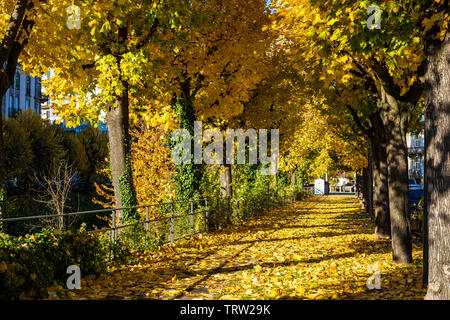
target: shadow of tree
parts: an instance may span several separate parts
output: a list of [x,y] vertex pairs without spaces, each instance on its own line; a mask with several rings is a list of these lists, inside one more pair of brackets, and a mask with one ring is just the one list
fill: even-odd
[[[115,282],[135,299],[146,299],[145,290],[149,288],[157,291],[156,297],[160,299],[180,299],[201,291],[212,295],[216,289],[215,284],[220,283],[226,286],[228,277],[247,272],[255,272],[256,267],[267,270],[289,268],[298,266],[306,270],[320,264],[324,267],[337,261],[352,261],[358,257],[364,256],[368,260],[375,260],[381,254],[388,254],[392,250],[390,240],[370,240],[367,236],[372,234],[373,224],[367,215],[359,210],[354,199],[324,197],[320,199],[316,198],[292,204],[266,214],[241,226],[220,230],[200,238],[196,237],[182,241],[173,246],[162,247],[161,254],[149,255],[143,258],[141,269],[134,270],[127,267],[117,271],[104,281]],[[341,294],[343,287],[328,283],[326,289],[338,292],[338,299],[362,299],[381,296],[374,292],[363,292],[359,294]],[[287,296],[280,295],[280,299],[305,299],[302,295]],[[108,294],[105,299],[118,299],[122,296],[120,293]],[[284,248],[282,257],[275,256],[278,247]],[[340,206],[341,200],[345,209],[340,211],[336,206]],[[342,237],[339,244],[335,241],[334,237]],[[336,245],[325,246],[330,241]],[[315,214],[307,210],[319,210]],[[390,281],[390,275],[386,275],[386,281]],[[417,273],[413,265],[410,270]],[[361,287],[365,283],[356,283]]]

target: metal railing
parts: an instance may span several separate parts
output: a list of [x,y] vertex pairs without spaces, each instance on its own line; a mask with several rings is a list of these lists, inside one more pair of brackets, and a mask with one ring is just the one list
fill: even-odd
[[[238,217],[242,215],[240,202],[244,199],[233,199],[217,199],[216,208],[210,208],[209,206],[214,203],[213,200],[206,198],[198,200],[176,201],[128,207],[102,209],[68,213],[7,218],[0,219],[1,224],[23,221],[30,221],[42,219],[54,219],[58,220],[67,218],[68,222],[57,228],[64,230],[69,228],[71,219],[77,217],[94,214],[110,213],[110,226],[87,231],[89,233],[95,233],[110,232],[109,239],[110,243],[115,243],[121,230],[142,225],[147,236],[150,237],[151,229],[151,223],[168,221],[170,225],[164,225],[159,231],[165,227],[168,227],[168,235],[164,234],[163,238],[168,239],[157,244],[161,245],[171,243],[201,233],[208,233],[210,224],[210,214],[213,210],[214,217],[223,207],[223,201],[228,201],[227,208],[228,213],[235,209]],[[145,220],[126,224],[121,224],[119,213],[128,210],[138,210],[141,209],[145,210]],[[299,190],[293,190],[292,194],[286,193],[280,196],[286,200],[284,203],[296,200],[297,194],[301,192],[313,195],[314,187],[307,187]],[[169,216],[150,219],[150,208],[155,207],[163,207],[168,206],[168,210],[163,210],[160,214],[169,214]],[[180,237],[176,237],[176,222],[180,219],[185,219],[188,225],[185,229],[186,232]],[[196,231],[196,217],[203,214],[203,227]],[[181,208],[182,214],[177,214],[176,205],[187,205]],[[143,215],[138,213],[141,220]]]
[[349,186],[330,186],[330,192],[341,193],[351,193],[355,192],[355,186],[351,185],[347,185]]
[[422,146],[411,146],[413,147],[408,147],[408,154],[412,155],[423,154],[424,154],[424,147]]
[[[92,214],[111,213],[111,226],[109,227],[87,231],[89,233],[93,233],[110,232],[110,242],[114,243],[117,239],[120,230],[127,228],[143,225],[147,235],[150,235],[152,221],[153,222],[169,221],[169,240],[160,244],[172,243],[187,236],[185,235],[179,238],[175,238],[175,230],[176,220],[183,218],[189,218],[190,231],[188,236],[203,232],[208,233],[208,220],[209,216],[208,199],[181,201],[174,201],[156,204],[152,204],[128,207],[114,208],[109,208],[87,211],[58,214],[42,215],[22,217],[17,217],[0,219],[1,224],[14,222],[56,218],[54,219],[62,219],[67,218],[68,222],[73,217],[77,217]],[[128,210],[136,210],[139,209],[145,209],[145,220],[126,224],[121,224],[119,213]],[[170,206],[170,216],[150,219],[150,207],[162,207],[164,206]],[[195,232],[195,217],[203,213],[204,221],[204,230]],[[188,214],[176,214],[176,204],[185,204],[189,205],[189,212],[184,212]],[[70,223],[65,223],[61,229],[68,229]],[[199,210],[194,210],[195,205],[203,208]]]
[[302,191],[308,194],[314,194],[314,186],[309,186],[308,187],[304,187],[303,186]]
[[[328,191],[334,193],[351,193],[355,192],[355,186],[329,186],[329,187]],[[315,192],[315,187],[313,186],[307,186],[309,187],[304,187],[303,186],[302,191],[308,194],[314,194]]]

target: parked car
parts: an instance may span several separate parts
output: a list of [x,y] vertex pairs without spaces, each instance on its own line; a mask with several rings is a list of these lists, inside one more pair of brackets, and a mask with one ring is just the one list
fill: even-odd
[[411,178],[409,178],[409,186],[408,184],[409,190],[409,203],[410,213],[414,212],[417,208],[420,201],[423,196],[424,192],[423,186],[420,185],[416,183],[415,179]]
[[417,184],[416,180],[413,178],[409,178],[408,181],[409,179],[408,183],[410,188],[413,187],[421,187],[421,185]]
[[344,189],[344,191],[349,192],[354,192],[355,190],[354,184],[352,183],[345,183],[343,187]]

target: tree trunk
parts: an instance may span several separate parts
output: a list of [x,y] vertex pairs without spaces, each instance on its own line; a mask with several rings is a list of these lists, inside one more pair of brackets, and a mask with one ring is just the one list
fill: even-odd
[[[179,201],[187,201],[193,199],[199,199],[201,194],[200,189],[200,185],[205,167],[202,162],[196,163],[194,155],[195,151],[194,143],[195,129],[194,123],[197,119],[195,114],[193,97],[191,94],[190,78],[186,78],[180,85],[181,95],[178,96],[174,93],[171,104],[179,119],[181,128],[187,130],[191,136],[191,146],[194,151],[191,155],[191,163],[178,165],[176,167],[177,172],[174,178],[176,189],[176,196]],[[173,143],[169,142],[170,149],[174,147]],[[196,208],[197,203],[193,204]]]
[[[3,125],[2,98],[4,94],[3,85],[5,84],[0,83],[0,141],[0,219],[6,218],[5,208],[6,194],[6,172],[5,159],[3,149],[4,151],[3,138]],[[6,223],[0,223],[0,232],[6,233]]]
[[389,201],[393,256],[393,261],[397,263],[412,263],[412,239],[409,219],[408,200],[408,176],[407,155],[406,132],[409,121],[408,106],[402,102],[398,101],[382,87],[381,94],[378,104],[381,109],[381,115],[387,136],[387,141],[386,145],[388,168],[388,179]]
[[361,202],[359,203],[363,204],[363,200],[362,185],[362,176],[358,174],[356,176],[356,182],[355,180],[356,188],[356,193],[357,199]]
[[297,175],[296,171],[292,171],[291,174],[291,185],[296,186],[297,184]]
[[[128,84],[124,82],[125,89],[123,90],[122,94],[117,97],[115,107],[110,108],[106,116],[108,127],[109,136],[110,154],[111,169],[115,199],[115,204],[117,208],[124,207],[135,206],[137,202],[131,171],[131,141],[129,131],[129,113]],[[128,210],[123,212],[118,212],[119,218],[123,217],[125,219],[132,215],[133,211]]]
[[222,198],[231,197],[232,195],[232,182],[231,165],[229,164],[221,164],[220,167],[221,173],[219,179],[221,191]]
[[363,169],[364,181],[364,188],[365,206],[367,211],[370,216],[373,216],[373,184],[372,157],[372,151],[369,152],[368,161],[368,167]]
[[374,195],[373,183],[374,185],[373,176],[373,161],[372,156],[370,156],[369,169],[369,183],[368,187],[369,199],[369,204],[368,209],[370,216],[374,217],[374,198],[373,193]]
[[277,189],[278,183],[278,172],[276,172],[273,176],[272,183],[272,187],[275,189]]
[[374,234],[375,238],[385,239],[391,236],[391,234],[389,204],[388,181],[387,154],[386,156],[386,142],[383,132],[376,132],[372,137],[371,142],[373,153],[373,176],[375,188],[374,197],[374,209],[375,223],[376,225]]
[[424,262],[427,266],[424,271],[428,274],[428,290],[425,299],[432,300],[450,300],[450,294],[450,158],[450,69],[449,65],[450,57],[450,44],[448,31],[443,42],[439,44],[434,43],[429,46],[427,52],[427,63],[425,77],[425,90],[426,94],[425,103],[425,144],[426,148],[425,197],[425,219],[426,223],[425,242]]
[[368,193],[368,186],[369,182],[368,175],[368,168],[366,167],[367,168],[363,168],[362,177],[362,199],[364,207],[368,213],[368,206],[369,202]]

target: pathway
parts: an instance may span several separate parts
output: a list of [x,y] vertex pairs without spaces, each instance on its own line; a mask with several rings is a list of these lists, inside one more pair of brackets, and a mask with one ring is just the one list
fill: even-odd
[[[421,287],[421,248],[414,243],[414,263],[407,266],[391,265],[391,246],[389,240],[375,240],[372,235],[373,223],[353,196],[316,196],[303,201],[290,204],[247,222],[241,227],[228,228],[209,235],[200,235],[174,245],[167,245],[157,252],[143,252],[138,257],[139,261],[136,265],[112,269],[110,273],[96,280],[82,280],[82,290],[64,290],[58,294],[64,299],[423,299],[425,292]],[[381,274],[381,290],[368,290],[366,283],[371,271],[377,264]]]

